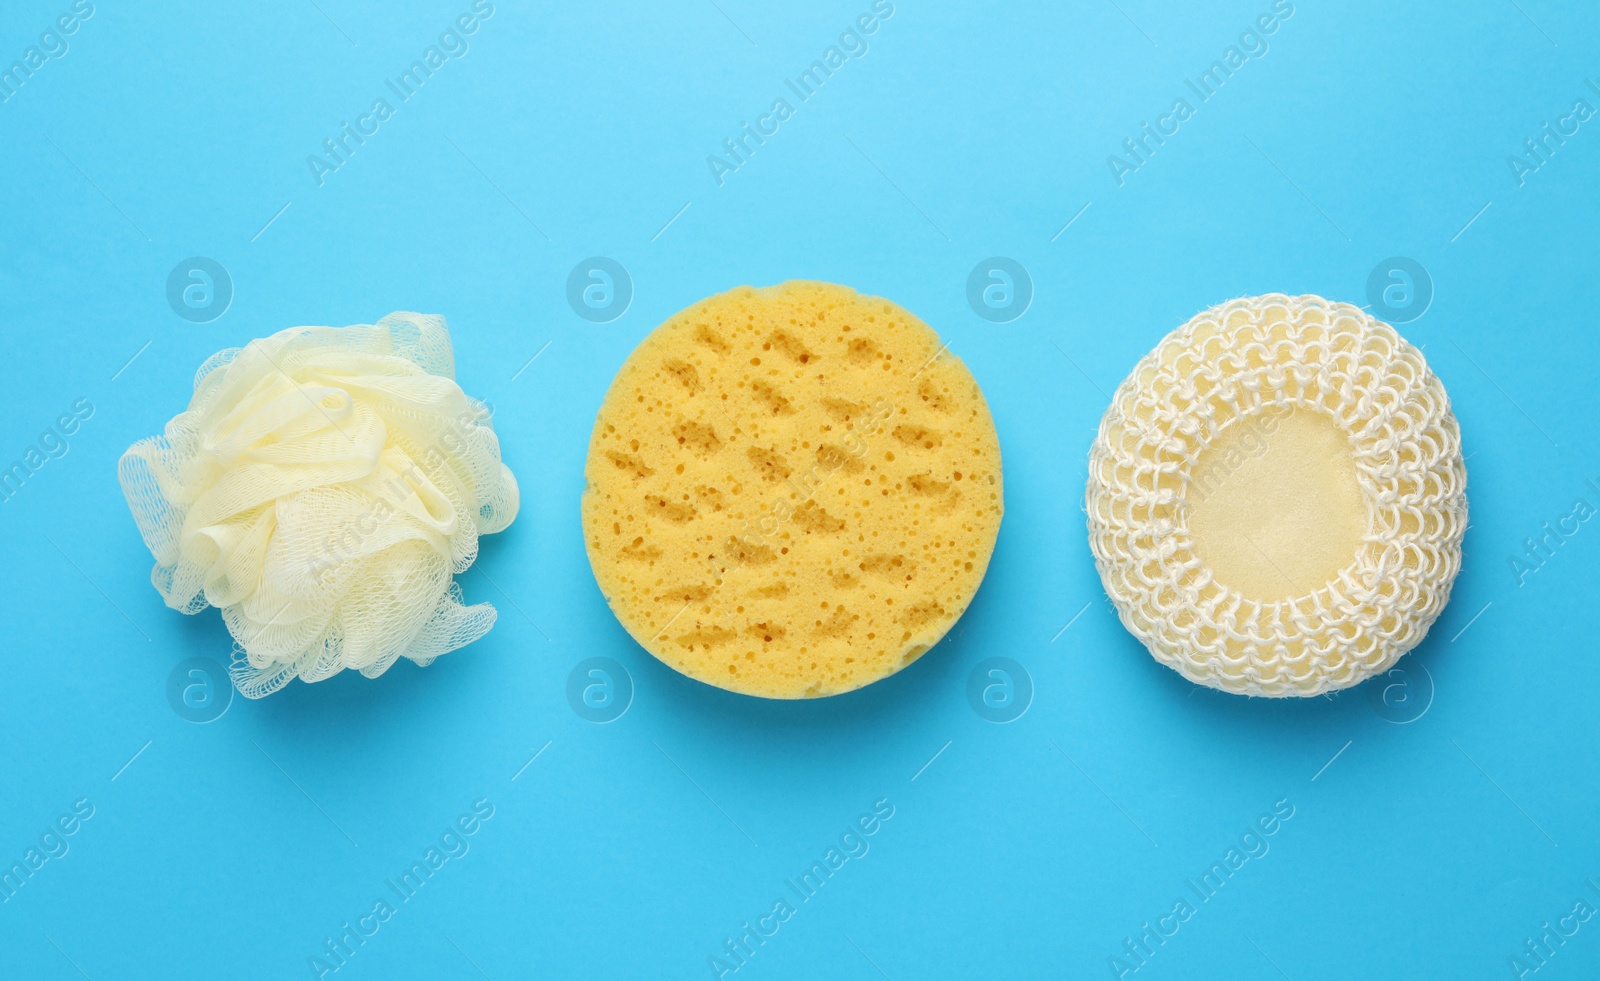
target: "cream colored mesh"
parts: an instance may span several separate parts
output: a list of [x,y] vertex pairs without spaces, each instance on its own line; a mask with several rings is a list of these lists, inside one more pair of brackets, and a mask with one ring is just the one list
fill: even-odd
[[119,461],[119,480],[144,540],[156,560],[151,580],[170,607],[191,614],[216,605],[236,643],[232,676],[243,695],[261,698],[298,676],[311,683],[350,667],[376,678],[402,656],[424,664],[487,633],[496,617],[489,604],[466,606],[452,577],[476,559],[479,535],[503,530],[518,512],[518,487],[501,459],[488,407],[466,395],[456,383],[450,337],[443,318],[395,312],[374,325],[292,328],[211,357],[198,372],[191,404],[158,435],[134,444]]
[[[1234,300],[1204,312],[1167,336],[1134,369],[1114,395],[1090,454],[1087,506],[1090,543],[1101,579],[1124,624],[1162,662],[1197,683],[1235,693],[1271,696],[1310,696],[1353,685],[1386,668],[1421,641],[1446,603],[1458,569],[1467,513],[1459,431],[1445,392],[1418,350],[1359,308],[1314,297],[1273,295]],[[1251,599],[1221,583],[1195,554],[1185,504],[1198,457],[1228,426],[1281,410],[1325,413],[1349,438],[1365,512],[1365,533],[1351,562],[1324,584],[1272,603]]]

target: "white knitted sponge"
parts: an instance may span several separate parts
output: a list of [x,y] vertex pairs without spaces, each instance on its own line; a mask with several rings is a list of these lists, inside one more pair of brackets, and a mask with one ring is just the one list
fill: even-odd
[[488,407],[465,394],[455,381],[450,335],[440,317],[395,312],[374,325],[293,328],[214,355],[199,370],[189,408],[168,422],[164,434],[135,443],[119,461],[119,480],[144,540],[156,560],[152,580],[169,607],[191,614],[216,605],[236,642],[231,675],[243,695],[260,698],[295,678],[316,682],[350,667],[375,678],[402,656],[422,664],[483,636],[496,620],[489,604],[465,606],[452,574],[465,570],[477,555],[479,535],[503,530],[518,512],[518,486],[501,459]]
[[1311,696],[1353,685],[1385,669],[1421,641],[1447,602],[1458,569],[1467,513],[1459,431],[1444,389],[1416,348],[1357,307],[1316,297],[1272,295],[1234,300],[1205,311],[1163,339],[1117,389],[1090,453],[1087,506],[1090,543],[1101,579],[1124,624],[1160,661],[1197,683],[1235,693],[1270,696]]

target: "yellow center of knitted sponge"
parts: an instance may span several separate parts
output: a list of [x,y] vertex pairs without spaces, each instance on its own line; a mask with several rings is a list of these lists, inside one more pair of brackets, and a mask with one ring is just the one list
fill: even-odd
[[1309,594],[1328,583],[1357,558],[1366,528],[1366,513],[1350,440],[1330,416],[1316,411],[1292,410],[1264,412],[1237,420],[1199,453],[1185,492],[1187,525],[1196,555],[1221,582],[1254,601],[1271,602]]
[[706,299],[669,319],[645,339],[622,366],[599,412],[589,450],[582,510],[587,551],[599,586],[624,628],[653,655],[684,674],[730,690],[773,698],[820,697],[859,688],[909,665],[944,635],[973,599],[992,553],[1003,509],[999,444],[992,420],[976,380],[930,328],[896,304],[832,284],[796,281],[764,289],[743,287]]

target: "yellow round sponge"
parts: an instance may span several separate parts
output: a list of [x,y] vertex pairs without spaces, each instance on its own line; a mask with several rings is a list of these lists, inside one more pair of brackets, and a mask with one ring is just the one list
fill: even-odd
[[1134,369],[1113,397],[1090,454],[1087,505],[1090,542],[1101,578],[1125,625],[1158,660],[1198,683],[1235,693],[1272,696],[1310,696],[1350,686],[1386,669],[1421,640],[1446,603],[1459,566],[1467,513],[1460,434],[1445,391],[1416,348],[1360,309],[1317,297],[1273,295],[1235,300],[1203,312],[1162,340]]
[[587,552],[599,586],[624,628],[654,656],[686,675],[729,690],[772,698],[810,698],[849,691],[890,675],[917,659],[946,633],[975,595],[993,550],[1003,510],[999,442],[985,400],[969,371],[922,321],[889,301],[827,283],[794,281],[767,288],[741,287],[702,301],[667,320],[639,344],[617,374],[597,417],[588,455],[582,513]]

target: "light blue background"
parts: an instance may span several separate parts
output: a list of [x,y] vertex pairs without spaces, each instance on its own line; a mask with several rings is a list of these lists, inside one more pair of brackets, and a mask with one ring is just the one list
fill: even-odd
[[[305,159],[372,103],[471,1],[390,4],[344,0],[252,5],[106,2],[0,111],[1,461],[18,460],[56,416],[88,397],[96,414],[0,511],[7,645],[0,663],[0,865],[18,861],[58,815],[88,797],[96,814],[0,911],[0,973],[17,978],[295,978],[479,797],[495,817],[335,974],[336,978],[712,977],[706,962],[878,799],[894,803],[894,818],[734,976],[748,978],[1109,977],[1112,957],[1282,798],[1295,817],[1136,974],[1142,978],[1509,977],[1511,956],[1600,882],[1594,609],[1600,526],[1590,521],[1521,586],[1508,559],[1600,482],[1596,435],[1598,120],[1589,122],[1520,187],[1506,159],[1581,97],[1600,108],[1600,17],[1577,2],[1301,3],[1253,59],[1119,188],[1105,158],[1172,103],[1271,2],[901,3],[852,60],[719,188],[704,158],[763,111],[871,2],[500,5],[470,43],[319,188]],[[853,694],[804,705],[754,701],[679,678],[632,643],[607,610],[585,562],[577,505],[589,428],[613,371],[650,328],[705,294],[791,278],[836,280],[898,301],[937,328],[985,387],[1005,450],[1007,513],[987,582],[952,636],[903,674]],[[1403,327],[1450,389],[1469,455],[1472,526],[1451,605],[1407,665],[1433,688],[1425,715],[1400,726],[1375,710],[1370,686],[1310,702],[1253,701],[1195,688],[1149,658],[1111,613],[1089,557],[1081,508],[1086,454],[1111,389],[1161,336],[1207,305],[1259,291],[1312,292],[1365,305],[1373,266],[1396,254],[1422,262],[1436,290],[1427,313]],[[117,456],[185,406],[194,370],[210,353],[295,324],[370,322],[396,308],[447,315],[465,389],[490,401],[524,509],[460,582],[501,612],[491,635],[429,667],[292,687],[197,726],[168,707],[167,675],[185,657],[227,658],[230,641],[215,611],[188,619],[162,606],[114,475]],[[618,259],[635,284],[631,308],[609,325],[581,320],[565,300],[567,273],[593,254]],[[236,287],[230,310],[213,324],[186,323],[166,303],[168,272],[196,254],[222,262]],[[1030,270],[1036,296],[1020,320],[995,326],[966,305],[968,271],[997,254]],[[984,721],[967,703],[968,674],[994,655],[1023,664],[1036,690],[1029,712],[1006,726]],[[592,655],[620,661],[636,690],[623,718],[596,726],[568,707],[567,674]],[[0,67],[19,57],[71,2],[28,0],[0,13]],[[1600,972],[1600,918],[1559,947],[1538,981]]]

